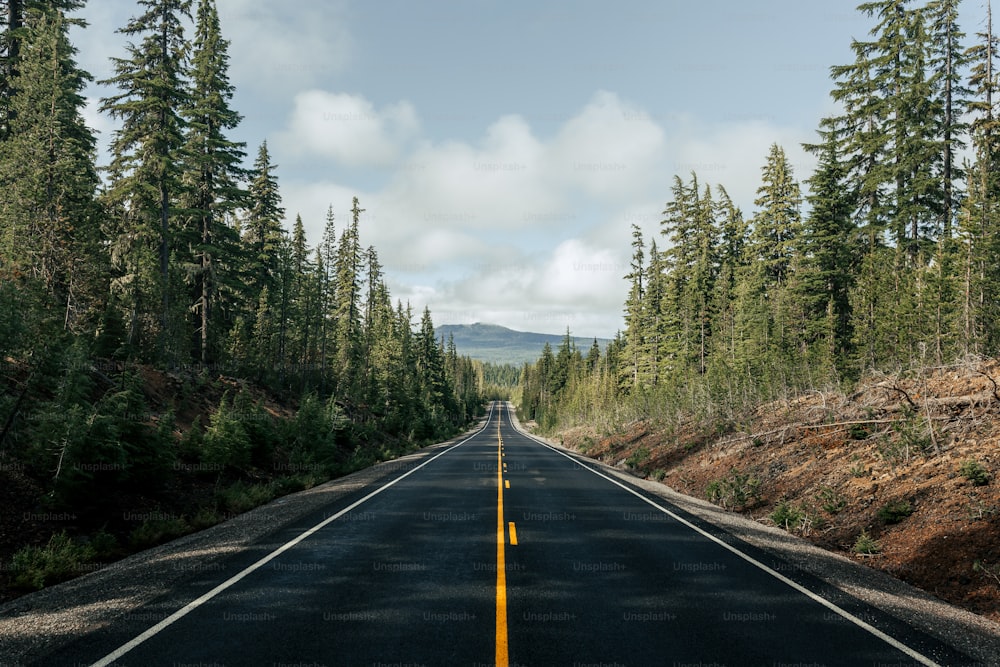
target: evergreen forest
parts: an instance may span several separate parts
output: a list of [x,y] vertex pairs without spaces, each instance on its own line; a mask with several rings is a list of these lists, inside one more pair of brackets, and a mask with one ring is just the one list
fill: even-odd
[[[436,336],[431,315],[391,299],[376,250],[362,243],[365,215],[360,201],[335,203],[349,213],[336,221],[332,201],[319,244],[308,244],[301,217],[290,217],[282,205],[279,170],[264,141],[253,151],[230,137],[243,118],[232,106],[228,48],[214,0],[138,0],[132,20],[119,28],[129,45],[114,61],[101,111],[117,121],[107,165],[96,164],[96,138],[81,116],[90,75],[78,66],[69,33],[84,0],[7,0],[0,4],[0,481],[5,507],[1,556],[8,557],[20,541],[67,548],[84,537],[90,557],[106,557],[211,523],[281,493],[296,490],[457,433],[482,411],[484,368]],[[18,585],[37,588],[65,572],[3,567]],[[78,523],[49,522],[70,509]],[[139,525],[127,515],[153,517]]]
[[812,390],[847,389],[863,377],[996,356],[1000,350],[1000,122],[998,118],[997,42],[989,15],[983,32],[968,36],[957,23],[959,0],[875,0],[857,6],[870,25],[869,35],[852,41],[853,62],[830,67],[831,94],[839,113],[819,120],[814,142],[803,147],[817,159],[812,174],[796,174],[783,146],[774,144],[762,161],[754,209],[746,213],[733,203],[723,183],[706,183],[697,173],[677,174],[668,188],[658,237],[633,226],[624,328],[606,351],[577,349],[569,338],[521,370],[521,413],[547,430],[584,423],[623,424],[639,418],[700,424],[708,430],[726,428],[762,404]]

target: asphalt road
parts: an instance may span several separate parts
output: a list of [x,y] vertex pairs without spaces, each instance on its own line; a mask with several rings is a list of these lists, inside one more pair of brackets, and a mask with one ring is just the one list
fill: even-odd
[[585,667],[751,665],[774,667],[798,665],[966,665],[975,661],[889,616],[842,594],[663,502],[608,477],[586,464],[514,430],[506,407],[498,404],[482,431],[385,484],[365,490],[291,526],[255,549],[233,555],[224,568],[196,574],[185,585],[116,623],[79,639],[44,660],[45,665],[166,665],[177,667],[236,665],[305,666],[529,665]]

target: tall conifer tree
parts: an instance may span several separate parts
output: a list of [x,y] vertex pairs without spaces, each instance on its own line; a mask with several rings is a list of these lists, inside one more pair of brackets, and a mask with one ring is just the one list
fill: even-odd
[[247,174],[240,164],[245,156],[244,143],[230,141],[225,134],[238,126],[241,116],[229,107],[234,91],[228,79],[228,42],[222,38],[219,19],[214,0],[198,0],[192,61],[190,98],[182,113],[188,125],[184,152],[185,166],[184,183],[186,191],[184,206],[188,223],[184,229],[194,271],[192,302],[198,317],[197,323],[199,356],[202,363],[213,361],[216,338],[216,308],[221,297],[220,293],[237,278],[232,273],[238,268],[239,238],[229,219],[235,210],[245,204],[247,194],[240,184]]
[[143,332],[158,339],[161,355],[177,337],[172,329],[170,296],[172,291],[170,268],[172,222],[181,186],[181,166],[180,151],[184,143],[184,122],[179,112],[189,104],[187,84],[187,43],[184,37],[183,18],[190,18],[190,0],[138,0],[142,13],[118,31],[129,37],[141,37],[140,44],[128,44],[128,58],[113,58],[115,75],[103,83],[116,87],[121,92],[103,100],[101,109],[122,122],[114,135],[109,173],[111,183],[106,197],[115,220],[112,256],[119,274],[116,283],[128,305],[129,341],[132,346],[153,341],[138,339]]
[[69,22],[60,11],[30,10],[20,43],[18,70],[11,83],[18,92],[9,102],[12,113],[9,138],[0,142],[0,179],[5,184],[0,193],[0,210],[3,216],[0,234],[0,264],[36,277],[64,312],[64,325],[70,327],[102,298],[99,215],[94,198],[99,180],[94,166],[95,138],[80,114],[85,102],[81,93],[90,76],[78,68],[73,58],[75,51],[68,39]]

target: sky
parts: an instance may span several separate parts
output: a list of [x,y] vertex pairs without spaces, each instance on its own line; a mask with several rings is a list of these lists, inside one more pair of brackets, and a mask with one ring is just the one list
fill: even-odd
[[[800,145],[815,140],[819,119],[834,113],[829,67],[852,62],[851,38],[864,39],[873,24],[856,10],[857,0],[495,0],[314,0],[282,4],[271,0],[217,0],[224,37],[230,41],[230,80],[237,90],[231,105],[245,117],[230,138],[247,143],[247,167],[265,140],[275,165],[289,227],[300,214],[311,245],[319,244],[329,206],[340,231],[349,220],[353,196],[360,198],[362,244],[376,247],[392,296],[420,311],[429,305],[435,324],[495,323],[522,331],[611,338],[622,328],[633,223],[663,247],[659,225],[675,174],[724,187],[749,219],[768,148],[775,142],[784,147],[798,180],[809,178],[816,161]],[[93,0],[79,13],[90,25],[73,33],[80,65],[98,80],[112,76],[111,57],[125,57],[125,38],[116,32],[140,11],[133,0]],[[97,108],[112,90],[95,82],[88,88],[86,118],[106,148],[116,125]],[[961,11],[963,31],[972,36],[985,25],[985,0],[965,0]]]

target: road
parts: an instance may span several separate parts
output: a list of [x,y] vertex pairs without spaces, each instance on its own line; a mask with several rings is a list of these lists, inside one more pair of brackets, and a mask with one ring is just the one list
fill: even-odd
[[259,548],[233,555],[226,567],[197,574],[185,585],[116,623],[75,641],[44,660],[45,665],[300,665],[369,665],[374,667],[430,665],[704,666],[711,665],[963,665],[975,661],[885,614],[826,586],[671,506],[607,476],[595,468],[514,430],[506,405],[496,404],[483,430],[387,483],[343,500],[273,536]]

